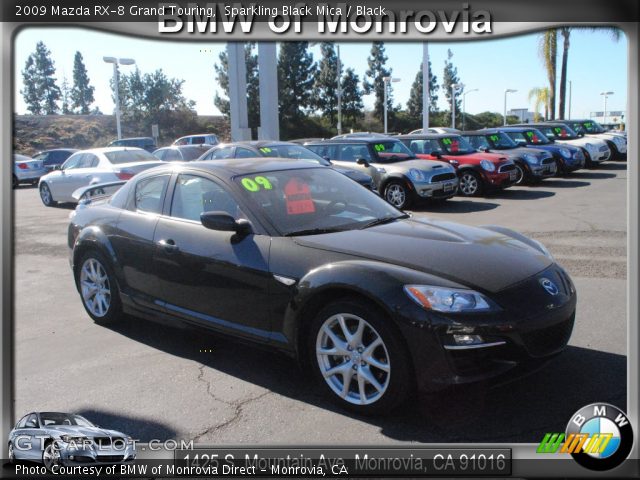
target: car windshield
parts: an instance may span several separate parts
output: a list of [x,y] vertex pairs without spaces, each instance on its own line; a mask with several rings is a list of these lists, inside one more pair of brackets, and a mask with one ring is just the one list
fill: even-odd
[[237,177],[233,180],[238,184],[243,195],[252,209],[266,217],[282,236],[309,235],[350,230],[362,228],[375,224],[394,220],[405,216],[402,212],[393,207],[381,198],[335,170],[326,168],[305,168],[257,173]]
[[299,145],[294,145],[280,144],[278,145],[271,145],[260,147],[259,150],[265,157],[276,157],[312,161],[324,166],[328,166],[332,164],[307,148]]
[[55,412],[42,412],[40,415],[42,426],[59,425],[73,426],[92,427],[96,426],[90,422],[90,421],[79,415]]
[[606,131],[601,125],[594,121],[586,121],[582,122],[576,122],[571,126],[578,131],[580,131],[592,134],[603,133]]
[[521,145],[542,145],[549,144],[552,142],[538,130],[527,130],[522,132],[514,131],[508,131],[507,134],[514,140],[516,144]]
[[560,126],[541,126],[536,128],[543,133],[546,137],[552,140],[569,140],[578,138],[577,133],[570,128],[564,125]]
[[490,144],[490,148],[499,150],[512,149],[518,146],[508,135],[503,132],[499,132],[486,135],[486,139]]
[[440,147],[446,154],[451,155],[461,155],[473,153],[475,152],[475,150],[468,141],[463,138],[459,136],[455,135],[455,136],[444,137],[439,140]]
[[406,146],[401,141],[395,140],[381,140],[371,145],[375,158],[374,162],[385,163],[391,163],[408,160],[416,158],[415,154]]
[[181,153],[184,160],[189,161],[194,160],[198,158],[208,150],[200,146],[186,146],[181,148]]
[[120,164],[134,162],[154,161],[158,161],[158,158],[148,152],[144,150],[117,150],[115,151],[104,152],[105,157],[106,156],[110,163],[115,164]]

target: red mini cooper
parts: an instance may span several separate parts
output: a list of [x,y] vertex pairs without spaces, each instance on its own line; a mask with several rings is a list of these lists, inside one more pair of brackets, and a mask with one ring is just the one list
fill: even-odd
[[477,152],[467,140],[456,134],[410,134],[397,137],[419,158],[446,161],[457,169],[459,180],[459,193],[465,196],[475,196],[493,190],[506,188],[516,183],[517,173],[515,163],[501,154]]

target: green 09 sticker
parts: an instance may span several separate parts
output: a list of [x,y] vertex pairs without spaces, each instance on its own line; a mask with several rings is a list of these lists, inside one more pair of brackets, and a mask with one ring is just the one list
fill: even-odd
[[241,182],[242,186],[247,190],[251,192],[257,192],[262,188],[266,190],[270,190],[273,188],[271,183],[266,177],[262,176],[258,176],[252,179],[247,177],[242,179]]
[[491,134],[489,138],[494,142],[498,142],[499,138],[499,136],[494,134]]
[[375,143],[374,148],[377,152],[384,152],[386,149],[384,144],[376,144]]

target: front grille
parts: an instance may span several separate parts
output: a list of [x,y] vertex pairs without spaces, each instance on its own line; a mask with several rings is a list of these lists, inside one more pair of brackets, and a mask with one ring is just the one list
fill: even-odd
[[516,168],[515,164],[506,164],[499,167],[498,171],[502,173],[505,172],[507,172],[515,170]]
[[124,455],[99,455],[95,458],[97,462],[111,463],[122,462],[124,458]]
[[575,314],[568,319],[555,325],[526,333],[522,336],[524,344],[531,355],[536,356],[542,356],[549,355],[558,351],[565,347],[569,340],[573,329]]
[[446,173],[435,175],[431,178],[431,183],[435,183],[444,181],[453,180],[457,178],[455,173],[451,172],[450,173]]
[[110,447],[112,442],[111,438],[109,437],[94,437],[94,442],[100,447]]
[[555,163],[552,157],[547,157],[549,158],[544,158],[541,162],[542,165],[547,165]]

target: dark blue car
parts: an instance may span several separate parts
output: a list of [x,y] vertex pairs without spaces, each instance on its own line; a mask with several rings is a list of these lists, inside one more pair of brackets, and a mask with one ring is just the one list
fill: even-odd
[[541,132],[535,128],[531,127],[501,127],[500,130],[504,132],[512,138],[518,146],[528,146],[547,151],[551,153],[557,164],[559,173],[566,174],[585,167],[585,157],[582,151],[579,147],[563,144],[559,144],[554,142],[548,138]]

